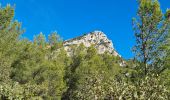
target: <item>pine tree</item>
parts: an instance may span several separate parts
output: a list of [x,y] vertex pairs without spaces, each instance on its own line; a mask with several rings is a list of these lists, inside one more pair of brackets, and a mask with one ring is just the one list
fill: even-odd
[[61,48],[63,43],[62,44],[63,41],[59,35],[55,32],[53,32],[48,36],[49,44],[51,47],[52,52],[53,51],[58,49]]
[[164,65],[163,63],[164,69],[162,75],[161,73],[161,78],[165,80],[163,81],[167,84],[166,85],[170,91],[170,77],[169,79],[170,75],[170,62],[169,64],[170,60],[170,10],[168,9],[165,15],[165,16],[167,20],[169,29],[168,36],[167,36],[165,44],[161,46],[162,52],[164,52],[165,56],[166,55],[163,60],[164,60]]
[[15,52],[17,48],[16,45],[19,38],[17,37],[20,36],[22,33],[20,26],[20,23],[16,22],[18,21],[13,21],[14,13],[14,9],[9,5],[8,4],[5,8],[0,7],[0,75],[1,73],[0,78],[1,82],[3,79],[3,81],[8,80],[7,78],[9,77],[11,68],[10,67],[11,64],[15,57],[15,54],[12,52]]
[[39,35],[38,33],[38,35],[34,37],[34,43],[35,43],[41,48],[45,48],[46,46],[46,37],[45,36],[41,31]]
[[22,47],[19,47],[22,45],[18,44],[19,38],[19,37],[23,32],[23,30],[22,30],[19,22],[13,20],[14,14],[14,8],[9,5],[5,6],[7,7],[1,7],[0,5],[0,98],[1,100],[18,99],[22,99],[27,95],[23,94],[26,92],[18,82],[12,81],[10,77],[11,73],[13,70],[12,66],[11,68],[12,63],[16,60],[18,50]]
[[160,8],[160,5],[158,1],[156,0],[138,0],[139,6],[137,14],[138,15],[137,17],[133,19],[133,26],[135,34],[136,40],[136,44],[133,49],[136,55],[136,57],[135,57],[140,63],[140,70],[146,75],[150,73],[150,72],[159,73],[162,69],[161,62],[161,58],[163,58],[162,52],[159,48],[164,42],[167,35],[167,26],[168,26],[163,14]]

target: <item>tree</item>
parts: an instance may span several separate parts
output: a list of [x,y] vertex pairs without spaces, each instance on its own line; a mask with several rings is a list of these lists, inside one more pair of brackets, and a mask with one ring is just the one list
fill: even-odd
[[0,71],[1,77],[0,75],[0,80],[3,81],[9,80],[9,77],[11,69],[10,66],[15,57],[15,54],[13,53],[17,48],[16,43],[17,45],[18,38],[19,40],[18,36],[22,34],[22,29],[21,31],[20,23],[16,22],[18,21],[13,21],[14,13],[14,9],[9,5],[5,6],[7,7],[3,7],[5,8],[0,7],[0,46],[1,44],[0,49]]
[[[164,60],[164,64],[163,65],[165,69],[164,68],[162,75],[161,73],[161,78],[164,79],[164,80],[166,84],[165,84],[168,88],[170,91],[170,78],[169,80],[170,74],[170,62],[169,64],[170,60],[170,30],[169,31],[168,36],[167,36],[165,44],[161,46],[162,52],[164,52],[165,56],[166,55],[163,60]],[[169,29],[170,29],[170,10],[168,9],[165,15],[166,18],[169,26],[168,25]]]
[[[13,69],[11,66],[16,59],[18,50],[19,50],[22,48],[20,43],[19,42],[19,37],[23,32],[23,30],[22,30],[19,22],[13,20],[14,14],[14,8],[9,5],[5,6],[7,7],[0,7],[0,99],[4,100],[11,99],[23,99],[29,95],[29,93],[25,91],[21,85],[16,82],[11,80],[10,76]],[[24,94],[27,93],[28,93],[28,95]]]
[[66,74],[68,82],[68,88],[66,93],[64,94],[62,99],[65,100],[65,99],[70,100],[74,99],[78,100],[81,99],[86,100],[93,99],[97,100],[104,99],[106,91],[104,91],[105,87],[105,85],[109,79],[114,79],[114,77],[120,70],[121,69],[116,58],[106,53],[101,55],[99,55],[94,47],[95,46],[88,47],[90,48],[85,48],[83,44],[81,44],[81,45],[77,47],[73,47],[73,52],[71,58],[73,60],[71,66],[68,67]]
[[34,37],[34,44],[35,42],[38,46],[39,45],[40,48],[45,48],[46,46],[46,39],[45,35],[41,32],[41,33]]
[[[22,41],[20,41],[23,45],[20,46],[23,48],[18,51],[18,55],[12,65],[13,70],[11,74],[11,79],[12,79],[20,84],[29,90],[29,92],[35,94],[32,96],[37,96],[44,99],[60,99],[63,92],[65,91],[66,87],[64,79],[65,72],[65,68],[67,65],[67,58],[66,53],[63,48],[61,48],[57,51],[51,51],[51,49],[49,47],[48,49],[45,47],[40,48],[39,45],[38,43],[38,45],[31,42],[25,42],[25,44],[23,39]],[[41,41],[41,43],[47,44],[47,42],[45,41]]]
[[66,71],[64,79],[66,80],[66,83],[68,88],[64,94],[63,92],[62,100],[70,100],[73,93],[73,91],[75,88],[77,80],[77,76],[76,78],[74,74],[76,70],[79,66],[80,64],[83,60],[84,60],[86,52],[85,48],[83,44],[80,44],[80,46],[73,46],[69,47],[72,49],[72,52],[70,56],[71,60],[70,63],[71,61],[70,65],[66,66]]
[[53,51],[58,49],[62,47],[63,43],[63,41],[59,35],[55,32],[52,33],[48,36],[49,44],[51,47],[52,52]]
[[134,50],[136,57],[135,57],[140,63],[140,70],[146,75],[150,73],[158,73],[162,70],[161,61],[162,57],[162,53],[160,49],[158,48],[165,42],[165,38],[167,35],[167,30],[168,26],[163,14],[160,8],[160,5],[158,1],[156,0],[138,0],[139,6],[137,14],[139,16],[133,19],[133,28],[135,33],[136,41],[136,45],[135,45],[133,50]]
[[165,55],[166,55],[164,61],[165,59],[165,64],[164,64],[166,68],[169,67],[170,69],[170,63],[169,65],[170,58],[169,54],[170,56],[170,11],[169,8],[166,12],[165,17],[167,21],[168,25],[168,30],[169,28],[168,32],[168,36],[166,37],[166,41],[164,45],[160,47],[163,47],[162,51],[164,51]]

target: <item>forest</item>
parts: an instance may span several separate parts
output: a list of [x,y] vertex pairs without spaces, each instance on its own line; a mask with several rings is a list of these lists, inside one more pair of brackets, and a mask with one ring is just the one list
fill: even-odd
[[123,58],[110,55],[106,52],[103,54],[98,54],[94,46],[87,48],[82,44],[78,46],[73,46],[71,47],[73,51],[69,57],[64,49],[63,41],[59,34],[55,32],[53,32],[47,37],[43,34],[36,35],[33,41],[22,37],[22,35],[26,30],[22,29],[21,23],[14,19],[15,14],[15,10],[13,6],[7,5],[3,7],[0,5],[0,100],[170,100],[170,9],[167,9],[164,13],[161,8],[158,0],[138,0],[138,9],[136,15],[132,20],[132,26],[136,40],[136,43],[131,51],[135,54],[134,58],[127,60],[124,59],[126,63],[126,67],[122,67],[118,64]]

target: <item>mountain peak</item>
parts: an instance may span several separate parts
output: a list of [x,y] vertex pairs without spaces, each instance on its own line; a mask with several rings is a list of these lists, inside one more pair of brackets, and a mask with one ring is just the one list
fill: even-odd
[[116,56],[122,57],[116,52],[116,51],[113,46],[113,45],[112,41],[108,39],[108,38],[104,32],[96,30],[96,31],[91,32],[87,34],[85,34],[81,36],[71,39],[64,41],[64,46],[66,51],[70,51],[69,49],[71,48],[68,48],[72,45],[79,45],[83,43],[85,47],[91,47],[89,46],[94,45],[97,50],[99,54],[104,54],[102,53],[108,52],[113,55]]

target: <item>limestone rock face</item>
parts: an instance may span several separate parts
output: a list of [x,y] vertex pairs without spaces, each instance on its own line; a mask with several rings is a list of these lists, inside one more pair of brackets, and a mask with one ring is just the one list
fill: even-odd
[[92,32],[82,36],[68,40],[64,41],[64,45],[65,49],[67,52],[71,52],[70,47],[72,45],[77,45],[84,44],[85,47],[91,47],[89,46],[94,45],[97,50],[99,54],[104,54],[102,53],[108,52],[113,55],[115,56],[119,56],[120,58],[120,56],[116,51],[113,46],[113,45],[112,41],[107,38],[107,37],[103,32],[99,31],[95,31],[93,32]]

